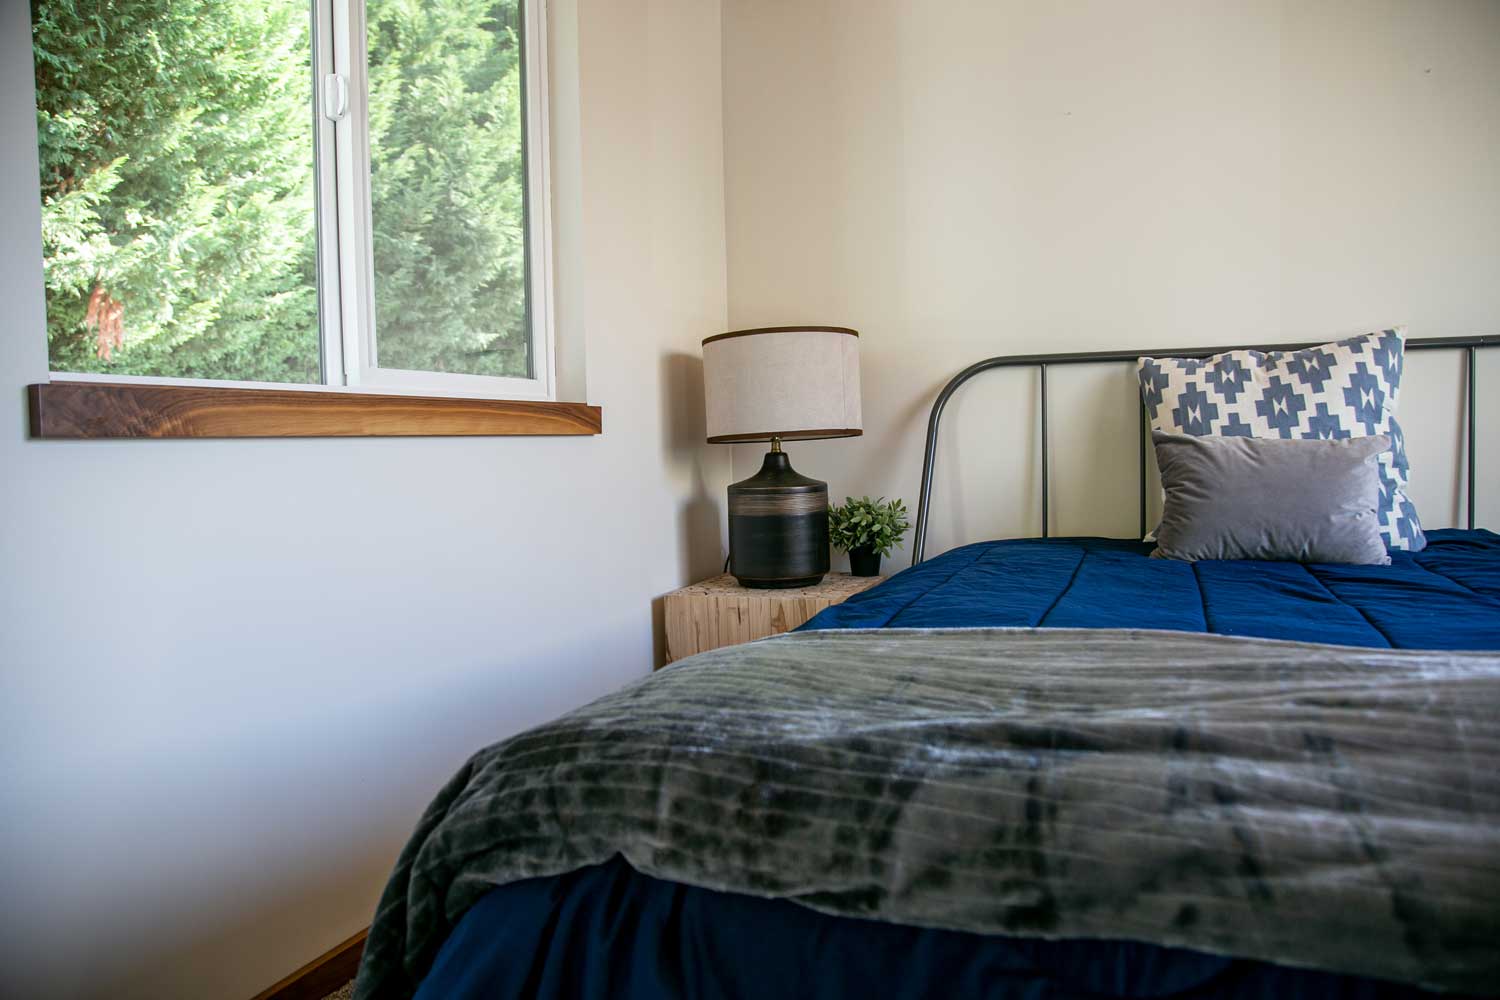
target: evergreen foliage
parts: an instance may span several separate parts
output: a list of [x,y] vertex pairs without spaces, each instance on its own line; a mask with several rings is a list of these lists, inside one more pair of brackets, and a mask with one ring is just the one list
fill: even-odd
[[518,4],[483,0],[368,0],[368,27],[377,350],[382,367],[519,376],[529,375],[523,210],[524,184]]
[[[320,381],[310,11],[303,0],[32,0],[50,359],[53,370],[297,382]],[[378,349],[382,366],[522,376],[528,373],[518,3],[480,0],[369,0],[367,37],[370,50],[372,189]]]

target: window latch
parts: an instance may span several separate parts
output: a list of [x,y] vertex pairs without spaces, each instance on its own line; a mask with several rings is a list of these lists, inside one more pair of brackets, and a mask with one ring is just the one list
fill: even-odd
[[323,116],[333,122],[341,121],[347,116],[349,108],[349,99],[347,78],[341,74],[327,74],[323,81]]

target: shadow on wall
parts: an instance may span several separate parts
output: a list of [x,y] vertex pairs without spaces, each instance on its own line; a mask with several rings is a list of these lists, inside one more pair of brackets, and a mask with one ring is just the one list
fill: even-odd
[[[718,491],[730,480],[731,447],[705,445],[706,427],[702,358],[695,354],[673,352],[662,358],[664,451],[671,467],[688,471],[691,494],[678,503],[677,520],[679,562],[678,577],[684,583],[709,577],[720,572],[725,557],[723,496]],[[653,641],[656,666],[664,662],[665,648],[660,599],[653,602]]]
[[[848,498],[868,494],[904,499],[914,531],[918,501],[926,422],[933,402],[947,380],[945,376],[920,393],[911,395],[894,411],[893,424],[898,427],[921,427],[924,434],[920,437],[902,436],[893,448],[875,447],[872,439],[861,436],[834,443],[843,448],[846,467],[841,477],[843,483],[829,482],[829,501],[831,505],[844,503]],[[883,564],[882,574],[891,575],[909,566],[913,533],[910,529]],[[847,572],[849,567],[846,553],[836,550],[832,554],[831,568],[838,572]],[[850,484],[872,484],[866,488]]]

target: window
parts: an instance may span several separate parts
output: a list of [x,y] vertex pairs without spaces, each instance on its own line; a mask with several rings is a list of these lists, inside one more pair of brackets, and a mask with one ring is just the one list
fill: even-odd
[[224,0],[32,0],[50,365],[56,379],[329,385],[401,392],[532,399],[552,398],[542,0]]

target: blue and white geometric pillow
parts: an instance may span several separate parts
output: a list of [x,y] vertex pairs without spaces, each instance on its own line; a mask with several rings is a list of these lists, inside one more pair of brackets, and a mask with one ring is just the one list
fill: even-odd
[[1416,509],[1405,493],[1409,470],[1402,432],[1395,416],[1403,367],[1405,327],[1399,327],[1295,352],[1232,351],[1203,360],[1172,358],[1140,358],[1138,375],[1152,430],[1197,435],[1276,437],[1287,439],[1333,439],[1389,434],[1393,447],[1379,458],[1380,499],[1377,514],[1387,548],[1420,551],[1426,543]]

